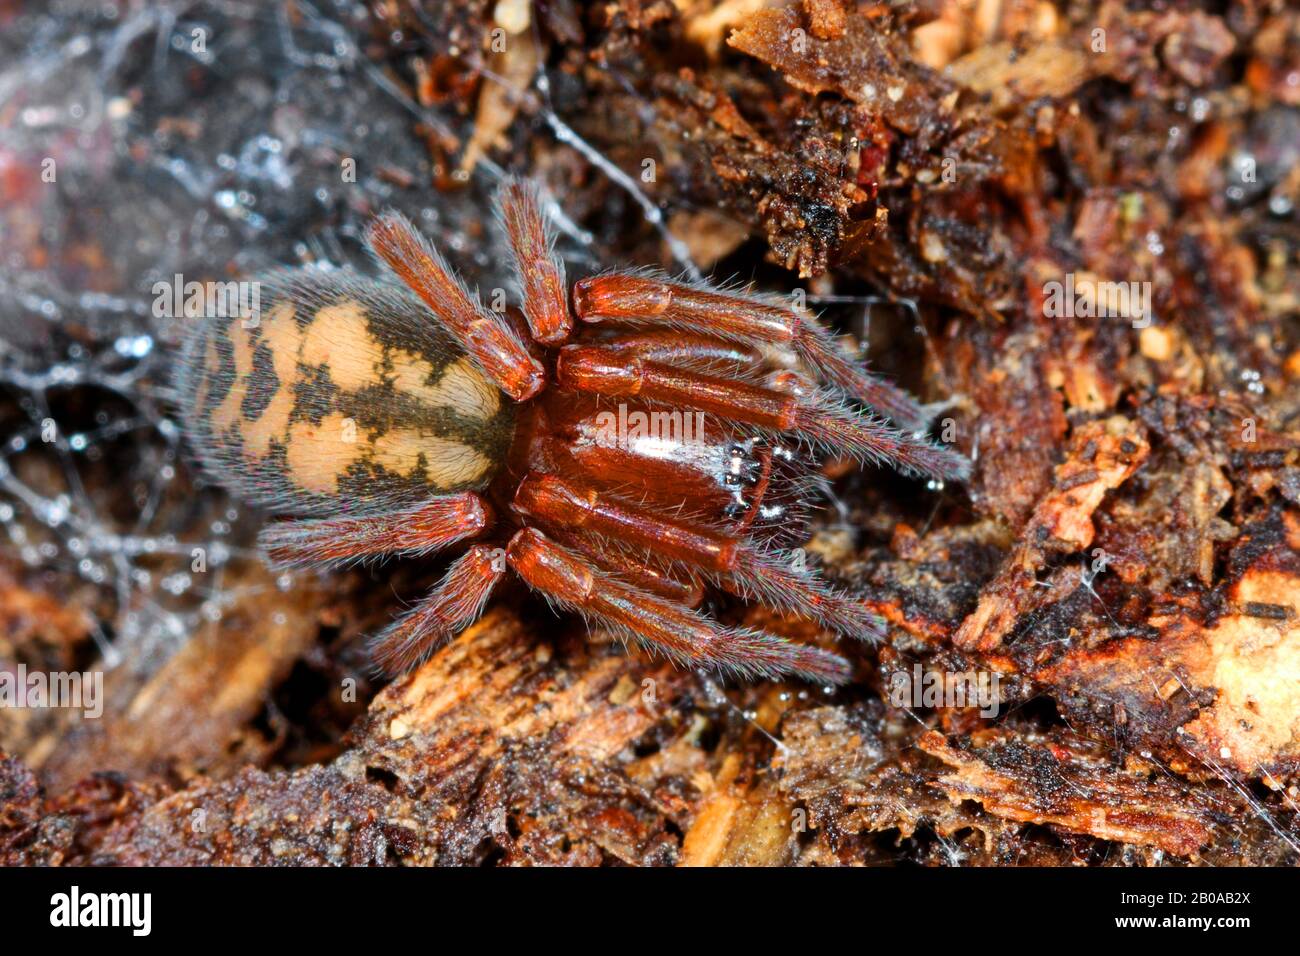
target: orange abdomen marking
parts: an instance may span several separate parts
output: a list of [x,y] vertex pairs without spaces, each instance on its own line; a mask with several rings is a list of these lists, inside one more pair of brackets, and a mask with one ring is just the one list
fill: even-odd
[[195,441],[205,465],[222,481],[252,499],[286,512],[305,513],[360,509],[486,486],[506,453],[513,431],[512,409],[492,383],[438,326],[423,304],[397,286],[340,275],[293,272],[271,278],[262,289],[262,315],[252,319],[207,318],[189,342],[181,388],[185,419],[198,424]]

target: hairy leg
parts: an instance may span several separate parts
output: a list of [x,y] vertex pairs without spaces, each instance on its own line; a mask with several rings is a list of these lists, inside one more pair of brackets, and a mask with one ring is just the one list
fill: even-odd
[[781,609],[804,615],[837,632],[862,639],[879,636],[878,622],[862,601],[833,587],[811,571],[796,571],[776,557],[763,551],[752,541],[684,521],[658,516],[594,487],[554,476],[531,474],[521,483],[512,506],[519,513],[550,528],[564,528],[622,541],[673,562],[678,562],[716,576],[733,592],[747,598],[762,596]]
[[548,527],[552,538],[567,548],[584,553],[602,570],[609,572],[638,588],[691,608],[697,608],[703,601],[706,592],[698,576],[673,569],[672,574],[664,568],[646,563],[598,538],[574,528]]
[[646,360],[603,345],[572,345],[563,347],[557,360],[556,374],[559,385],[610,397],[638,397],[671,407],[699,409],[732,421],[750,424],[775,431],[792,433],[833,454],[848,454],[861,461],[887,462],[904,471],[939,478],[965,478],[970,463],[957,453],[902,432],[856,409],[821,389],[809,394],[798,388],[775,389],[682,369],[669,364]]
[[746,679],[767,678],[788,675],[841,684],[852,676],[849,662],[830,652],[796,643],[761,631],[726,627],[687,607],[639,589],[604,572],[579,553],[561,547],[535,529],[525,527],[512,538],[507,549],[508,562],[526,583],[553,601],[664,654],[682,665],[709,668]]
[[554,254],[554,234],[542,214],[536,184],[512,179],[504,182],[497,195],[497,210],[510,242],[516,276],[523,294],[523,310],[533,338],[540,343],[552,345],[566,341],[572,330],[563,262]]
[[727,590],[746,600],[755,600],[788,612],[807,617],[828,628],[857,637],[880,638],[883,634],[883,621],[869,610],[864,601],[832,585],[810,568],[797,568],[794,553],[779,555],[750,546],[739,552],[736,568],[719,582]]
[[900,388],[866,370],[846,354],[834,335],[813,317],[751,296],[707,290],[644,275],[617,273],[583,279],[574,286],[574,301],[577,314],[585,322],[615,321],[662,324],[689,331],[699,331],[738,341],[789,346],[820,376],[893,420],[899,427],[911,431],[922,429],[928,424],[925,410]]
[[258,543],[276,568],[325,568],[342,566],[386,555],[418,556],[434,552],[458,541],[475,536],[487,528],[491,520],[490,508],[479,495],[468,492],[436,497],[411,509],[351,518],[291,520],[269,524],[259,533]]
[[502,549],[477,544],[452,563],[442,580],[411,610],[393,622],[373,639],[371,648],[373,659],[388,674],[397,675],[413,668],[426,659],[432,651],[477,619],[493,589],[507,569]]
[[717,368],[744,370],[761,366],[764,358],[760,347],[700,334],[695,334],[673,329],[649,329],[625,332],[603,344],[622,353],[635,355],[644,359],[668,363],[686,362],[693,366],[704,364]]
[[435,247],[400,213],[390,211],[376,219],[369,228],[367,238],[371,251],[420,297],[490,379],[517,402],[530,398],[545,386],[545,373],[541,364],[533,357],[508,322],[486,309],[456,277]]

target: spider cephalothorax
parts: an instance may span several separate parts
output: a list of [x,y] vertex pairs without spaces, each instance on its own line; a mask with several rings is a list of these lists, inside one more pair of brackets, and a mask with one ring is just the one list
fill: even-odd
[[908,396],[854,364],[817,320],[757,297],[682,284],[647,273],[612,273],[582,280],[569,292],[533,187],[509,181],[497,198],[522,296],[523,318],[489,311],[457,280],[437,251],[400,214],[388,213],[371,224],[369,246],[388,274],[375,281],[347,272],[304,269],[273,274],[263,284],[260,316],[206,321],[187,343],[181,387],[184,418],[203,463],[216,477],[250,499],[294,518],[265,528],[259,543],[278,565],[326,567],[390,555],[422,555],[473,539],[428,596],[376,638],[376,657],[392,671],[407,668],[479,615],[495,584],[510,570],[549,599],[679,662],[747,676],[793,674],[836,683],[848,678],[850,665],[836,654],[757,630],[725,626],[698,610],[706,584],[809,618],[844,635],[870,636],[875,623],[862,602],[793,563],[783,549],[798,543],[801,513],[817,482],[810,455],[820,450],[935,477],[963,477],[965,460],[916,436],[925,416]]

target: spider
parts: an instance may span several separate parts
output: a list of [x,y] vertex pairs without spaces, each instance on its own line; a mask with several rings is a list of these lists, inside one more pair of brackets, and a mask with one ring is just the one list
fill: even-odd
[[906,472],[939,478],[964,478],[967,460],[923,438],[926,413],[911,397],[856,364],[816,319],[762,297],[676,281],[651,272],[613,272],[582,279],[569,290],[535,183],[507,179],[495,198],[523,308],[491,311],[459,280],[429,241],[401,214],[389,211],[372,221],[365,238],[384,275],[376,280],[345,270],[306,268],[274,272],[260,283],[262,307],[254,317],[204,320],[186,339],[181,366],[181,416],[206,472],[245,498],[290,518],[264,527],[258,543],[275,567],[333,568],[388,556],[422,556],[470,541],[428,594],[373,639],[373,659],[390,674],[406,671],[480,616],[495,586],[511,571],[552,603],[679,663],[745,678],[789,676],[836,684],[851,678],[850,663],[836,653],[752,628],[727,626],[700,609],[709,586],[811,620],[838,634],[871,639],[879,626],[863,602],[790,558],[820,483],[816,454],[891,463]]

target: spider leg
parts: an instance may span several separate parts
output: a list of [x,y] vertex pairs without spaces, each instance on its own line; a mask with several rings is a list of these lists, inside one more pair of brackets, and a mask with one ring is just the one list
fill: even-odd
[[788,368],[765,369],[766,365],[773,356],[758,346],[670,329],[656,329],[647,331],[625,333],[600,344],[623,354],[706,374],[721,374],[732,380],[766,384],[779,390],[812,392],[819,386],[804,373]]
[[276,568],[336,567],[384,555],[418,556],[439,550],[455,542],[481,533],[491,522],[490,508],[479,495],[468,492],[436,497],[414,508],[360,517],[282,521],[266,526],[259,535],[258,543]]
[[636,396],[672,407],[700,409],[728,420],[796,434],[834,453],[846,453],[862,461],[888,461],[903,470],[937,478],[966,478],[970,463],[959,454],[899,430],[852,407],[823,389],[808,393],[798,388],[776,389],[695,372],[625,354],[603,345],[562,347],[557,361],[556,376],[560,385],[605,396],[618,397]]
[[554,232],[541,212],[537,186],[532,183],[511,178],[503,184],[497,195],[497,209],[510,243],[516,276],[523,293],[524,312],[533,339],[547,345],[559,344],[568,338],[572,330],[563,262],[554,254]]
[[489,378],[516,401],[526,400],[541,390],[545,383],[545,371],[505,319],[487,310],[455,276],[437,249],[399,212],[389,211],[375,220],[368,229],[367,240],[373,254],[419,296]]
[[793,560],[785,561],[773,553],[750,546],[738,552],[736,569],[720,582],[724,588],[746,600],[762,599],[765,603],[783,610],[808,617],[832,629],[844,632],[847,625],[856,628],[859,636],[865,634],[875,638],[883,637],[883,620],[867,609],[865,604],[839,589],[833,587],[811,569],[796,570]]
[[749,540],[690,523],[664,518],[596,489],[552,475],[529,474],[521,483],[511,508],[550,527],[574,529],[627,542],[666,559],[698,568],[732,583],[735,591],[746,598],[758,592],[782,609],[804,615],[837,632],[860,638],[879,636],[878,622],[862,602],[830,586],[813,573],[793,571]]
[[395,675],[409,670],[420,663],[438,646],[477,619],[493,589],[507,570],[501,549],[477,544],[453,562],[440,582],[410,611],[394,621],[373,639],[371,649],[373,660],[388,674]]
[[686,333],[672,329],[653,329],[623,334],[603,344],[622,353],[633,354],[644,359],[672,363],[679,362],[706,363],[719,366],[732,366],[742,369],[760,366],[764,356],[758,347],[705,335]]
[[789,346],[823,378],[892,419],[900,428],[910,431],[925,429],[929,419],[925,411],[912,397],[888,381],[871,373],[845,353],[835,335],[810,316],[748,296],[713,291],[642,275],[615,273],[582,279],[574,287],[575,313],[585,322],[611,321],[662,324],[686,330],[696,330],[739,341]]
[[620,551],[606,547],[570,529],[556,527],[549,529],[553,537],[564,546],[586,553],[591,561],[601,569],[616,575],[634,586],[691,608],[697,608],[704,600],[704,586],[694,574],[671,573],[658,567],[645,564]]
[[853,672],[847,660],[817,647],[805,646],[762,631],[726,627],[691,609],[635,587],[599,569],[590,560],[553,542],[536,529],[526,527],[514,535],[507,548],[507,561],[526,583],[553,601],[688,666],[705,666],[746,679],[769,678],[786,675],[839,684],[847,681]]

